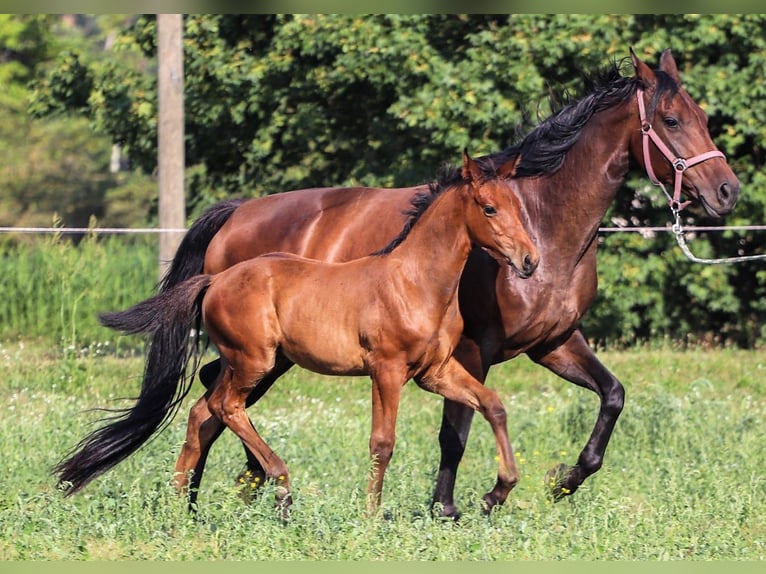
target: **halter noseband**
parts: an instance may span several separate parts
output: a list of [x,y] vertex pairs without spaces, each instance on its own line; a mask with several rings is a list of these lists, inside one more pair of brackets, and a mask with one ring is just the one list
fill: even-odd
[[[683,209],[692,202],[680,202],[683,172],[690,167],[709,159],[719,157],[725,159],[725,155],[717,150],[709,151],[687,159],[676,156],[660,138],[652,126],[647,120],[643,95],[643,89],[638,88],[636,92],[641,126],[643,155],[646,172],[653,184],[660,187],[668,199],[671,209],[675,213]],[[649,143],[650,139],[664,156],[673,166],[675,171],[674,184],[674,193],[671,198],[664,185],[656,176],[652,167],[649,152]]]

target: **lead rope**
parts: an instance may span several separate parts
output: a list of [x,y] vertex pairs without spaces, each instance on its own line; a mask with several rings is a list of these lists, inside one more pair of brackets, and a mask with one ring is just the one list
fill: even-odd
[[760,260],[766,258],[766,254],[720,258],[699,258],[693,254],[686,243],[683,230],[680,219],[679,210],[671,209],[674,216],[675,222],[672,226],[672,230],[676,239],[678,245],[686,257],[693,262],[705,264],[726,264],[746,262],[756,260]]

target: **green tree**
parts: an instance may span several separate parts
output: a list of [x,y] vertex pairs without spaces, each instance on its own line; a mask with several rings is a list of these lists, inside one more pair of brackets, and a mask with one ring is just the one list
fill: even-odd
[[[766,142],[766,106],[763,91],[766,15],[623,15],[455,15],[186,15],[184,41],[190,214],[225,196],[269,194],[302,187],[329,185],[410,185],[430,179],[442,162],[457,162],[463,147],[478,155],[503,148],[562,101],[585,90],[582,77],[613,61],[625,64],[630,46],[649,63],[656,63],[662,49],[673,48],[687,90],[709,115],[711,134],[741,179],[744,193],[731,223],[761,223],[766,212],[763,165]],[[747,346],[762,338],[766,273],[756,264],[702,268],[682,259],[667,233],[651,239],[617,234],[602,238],[600,295],[584,326],[598,340],[630,340],[646,336],[705,336],[709,332]],[[148,174],[155,170],[156,146],[155,21],[146,15],[127,27],[105,59],[90,61],[75,50],[64,54],[36,86],[31,108],[37,116],[71,111],[85,116],[95,128],[126,148],[133,166]],[[664,198],[642,173],[634,172],[605,218],[605,224],[665,225],[670,217]],[[766,235],[729,233],[700,234],[692,246],[704,256],[766,251]],[[711,224],[698,210],[684,213],[685,224]]]
[[[4,88],[0,93],[0,151],[4,159],[0,167],[0,226],[51,225],[55,219],[68,226],[87,226],[92,215],[110,221],[111,216],[106,197],[124,195],[125,189],[141,191],[133,196],[145,197],[146,185],[136,186],[134,175],[110,173],[111,141],[105,134],[94,135],[92,128],[84,118],[62,117],[44,120],[32,118],[27,112],[27,100],[30,96],[29,83],[60,53],[76,49],[87,55],[96,53],[94,45],[102,45],[107,34],[114,33],[115,17],[79,17],[65,18],[49,15],[0,15],[0,82]],[[145,221],[149,209],[144,209],[139,220],[121,215],[122,222]]]

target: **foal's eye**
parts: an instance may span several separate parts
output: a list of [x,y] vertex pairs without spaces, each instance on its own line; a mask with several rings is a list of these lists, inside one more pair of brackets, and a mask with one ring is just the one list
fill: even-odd
[[483,209],[483,213],[487,216],[493,216],[497,214],[497,211],[495,207],[491,205],[485,205]]
[[665,117],[663,120],[665,124],[668,128],[675,128],[679,127],[679,122],[676,118],[672,117]]

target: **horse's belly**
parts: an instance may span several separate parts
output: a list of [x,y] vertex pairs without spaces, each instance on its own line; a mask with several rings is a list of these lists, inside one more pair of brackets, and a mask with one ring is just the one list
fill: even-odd
[[341,335],[329,332],[322,336],[304,341],[300,339],[290,339],[283,342],[280,350],[292,361],[303,368],[323,375],[356,376],[367,374],[362,355],[359,348],[354,346]]

